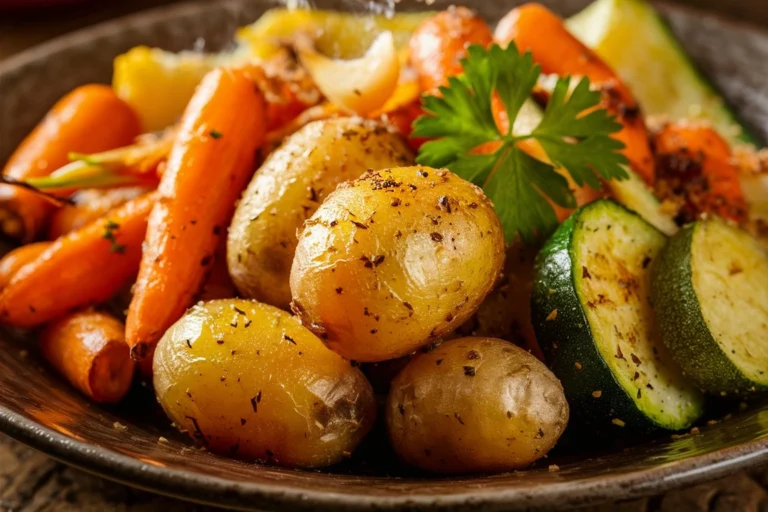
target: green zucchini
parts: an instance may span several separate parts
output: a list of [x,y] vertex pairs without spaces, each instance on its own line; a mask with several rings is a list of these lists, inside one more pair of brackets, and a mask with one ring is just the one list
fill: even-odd
[[719,220],[713,219],[694,223],[683,229],[662,252],[654,268],[652,295],[658,314],[662,339],[685,372],[701,389],[718,394],[743,393],[768,389],[768,256],[750,235]]
[[627,208],[633,211],[664,234],[670,236],[675,234],[679,229],[672,215],[664,210],[660,202],[642,179],[632,169],[626,168],[629,178],[624,180],[611,180],[606,182],[606,186],[612,198]]
[[591,48],[614,69],[633,92],[646,115],[663,115],[673,120],[697,118],[710,121],[718,131],[732,142],[756,144],[756,139],[739,121],[723,99],[708,81],[696,68],[670,30],[666,23],[646,0],[597,0],[568,20],[567,25],[570,31],[585,44]]
[[581,208],[565,221],[545,245],[537,258],[532,301],[533,325],[551,368],[561,381],[573,413],[586,425],[597,431],[628,429],[633,431],[680,430],[689,427],[703,412],[703,396],[683,375],[668,353],[659,336],[650,303],[650,266],[666,243],[665,236],[638,216],[612,201],[601,200]]

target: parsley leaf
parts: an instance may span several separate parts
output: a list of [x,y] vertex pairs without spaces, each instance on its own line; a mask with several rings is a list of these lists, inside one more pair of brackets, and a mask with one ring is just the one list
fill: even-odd
[[[526,241],[531,241],[536,235],[550,233],[558,224],[552,203],[569,208],[575,207],[575,199],[566,179],[557,169],[565,169],[578,186],[588,185],[596,190],[601,184],[600,179],[624,179],[628,176],[623,166],[629,163],[619,151],[625,146],[610,136],[622,127],[606,110],[600,108],[600,93],[591,90],[587,79],[583,78],[571,89],[571,77],[559,77],[543,114],[529,100],[541,72],[530,53],[521,54],[513,42],[505,50],[495,44],[487,50],[480,46],[471,46],[462,62],[463,75],[449,78],[448,86],[440,88],[441,97],[425,96],[422,104],[426,114],[415,122],[413,135],[432,139],[421,147],[417,160],[419,164],[445,168],[482,187],[494,204],[509,243],[519,234]],[[502,134],[494,115],[494,99],[499,99],[509,120],[509,128]],[[520,147],[522,142],[536,142],[545,155],[531,156]]]
[[110,252],[121,254],[125,254],[126,246],[118,243],[116,233],[120,230],[120,225],[112,220],[111,219],[107,219],[104,226],[104,233],[102,234],[102,238],[110,242]]

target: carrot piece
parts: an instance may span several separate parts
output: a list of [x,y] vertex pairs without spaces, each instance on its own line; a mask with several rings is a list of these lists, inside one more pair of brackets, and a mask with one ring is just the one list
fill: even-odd
[[56,321],[45,328],[40,336],[40,346],[43,357],[76,388],[88,397],[99,403],[117,403],[126,395],[132,385],[135,363],[131,360],[129,350],[125,343],[125,333],[123,324],[115,318],[103,313],[88,311],[75,313]]
[[0,323],[18,327],[33,327],[60,317],[73,309],[100,303],[110,298],[136,274],[141,259],[142,245],[146,232],[147,220],[156,198],[155,194],[151,193],[132,200],[103,217],[55,241],[33,261],[19,269],[0,295]]
[[683,202],[680,214],[682,222],[694,221],[702,213],[713,213],[737,222],[746,221],[747,209],[746,202],[741,185],[738,168],[733,161],[733,153],[726,140],[708,125],[683,122],[675,122],[667,125],[655,136],[654,140],[659,178],[656,189],[663,198],[682,197]]
[[9,252],[0,259],[0,290],[6,287],[16,273],[24,266],[38,258],[51,244],[48,242],[38,242],[33,244],[23,245]]
[[191,305],[203,282],[221,236],[225,233],[237,200],[253,172],[256,149],[266,140],[265,100],[242,71],[217,69],[211,72],[203,79],[185,112],[159,188],[160,198],[150,217],[145,250],[127,319],[127,340],[136,361],[147,357],[160,337]]
[[589,78],[592,85],[601,88],[603,106],[616,115],[624,128],[613,137],[627,145],[623,152],[633,167],[648,183],[653,184],[655,177],[654,162],[644,121],[638,105],[631,92],[614,71],[590,49],[568,32],[561,18],[545,7],[536,3],[528,3],[511,11],[499,22],[494,36],[497,43],[504,45],[514,41],[520,51],[531,51],[534,59],[546,74],[585,76]]
[[[94,153],[130,144],[134,138],[140,134],[140,126],[138,118],[131,108],[115,95],[114,91],[108,86],[93,84],[79,87],[61,99],[13,153],[2,173],[15,181],[46,176],[69,162],[69,152]],[[0,185],[0,231],[10,236],[27,240],[33,239],[43,226],[52,205],[28,190],[8,185]]]
[[[208,301],[220,299],[230,299],[238,296],[237,290],[230,277],[226,259],[226,238],[225,235],[217,248],[213,263],[211,264],[210,273],[206,279],[194,301]],[[152,348],[146,357],[137,363],[140,375],[150,382],[153,376],[153,360],[154,348]]]
[[68,233],[80,228],[104,215],[111,210],[149,191],[148,189],[140,187],[126,187],[114,189],[103,190],[97,189],[89,189],[78,192],[74,197],[75,205],[66,205],[54,211],[49,220],[47,235],[48,240],[54,240]]
[[458,75],[462,71],[460,60],[466,56],[468,46],[474,44],[486,46],[492,42],[492,34],[486,22],[472,11],[463,7],[451,7],[422,22],[412,36],[409,45],[411,63],[418,74],[422,90],[435,94],[439,86],[446,85],[449,77]]

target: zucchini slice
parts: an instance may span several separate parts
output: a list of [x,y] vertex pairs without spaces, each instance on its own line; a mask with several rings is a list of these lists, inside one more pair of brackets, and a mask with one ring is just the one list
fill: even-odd
[[622,428],[643,431],[662,429],[679,430],[689,427],[703,412],[703,396],[683,375],[668,353],[659,336],[650,302],[651,282],[650,266],[667,242],[665,236],[638,216],[612,201],[601,200],[579,209],[555,232],[537,257],[532,304],[533,322],[537,337],[554,372],[562,382],[572,410],[584,424],[599,431]]
[[742,125],[723,99],[704,76],[699,72],[665,22],[646,0],[597,0],[568,20],[567,25],[570,31],[585,44],[590,47],[615,70],[636,96],[646,115],[665,115],[672,120],[697,118],[710,121],[717,130],[731,142],[756,144],[754,136]]
[[693,223],[671,239],[654,268],[653,285],[653,301],[657,309],[662,338],[683,370],[701,389],[718,394],[743,393],[768,389],[768,256],[750,235],[717,219]]
[[657,229],[666,235],[671,236],[678,232],[679,228],[670,214],[664,211],[660,202],[642,179],[632,169],[626,168],[629,178],[625,180],[610,180],[606,182],[606,187],[613,198],[627,208],[635,212]]

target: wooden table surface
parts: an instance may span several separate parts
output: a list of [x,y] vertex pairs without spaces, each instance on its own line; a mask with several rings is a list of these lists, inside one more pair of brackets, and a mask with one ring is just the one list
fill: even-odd
[[[212,512],[217,509],[192,505],[113,483],[61,464],[0,434],[0,512]],[[768,467],[753,471],[741,473],[716,481],[667,493],[666,495],[585,509],[581,512],[638,512],[642,511],[687,512],[768,512]],[[65,9],[39,10],[23,13],[0,13],[0,59],[60,34],[110,18],[156,5],[171,3],[178,0],[105,0]],[[729,16],[761,23],[768,26],[768,8],[763,0],[730,0],[727,5]],[[721,0],[684,0],[699,6],[723,6]],[[763,7],[757,16],[747,14],[750,5]]]

